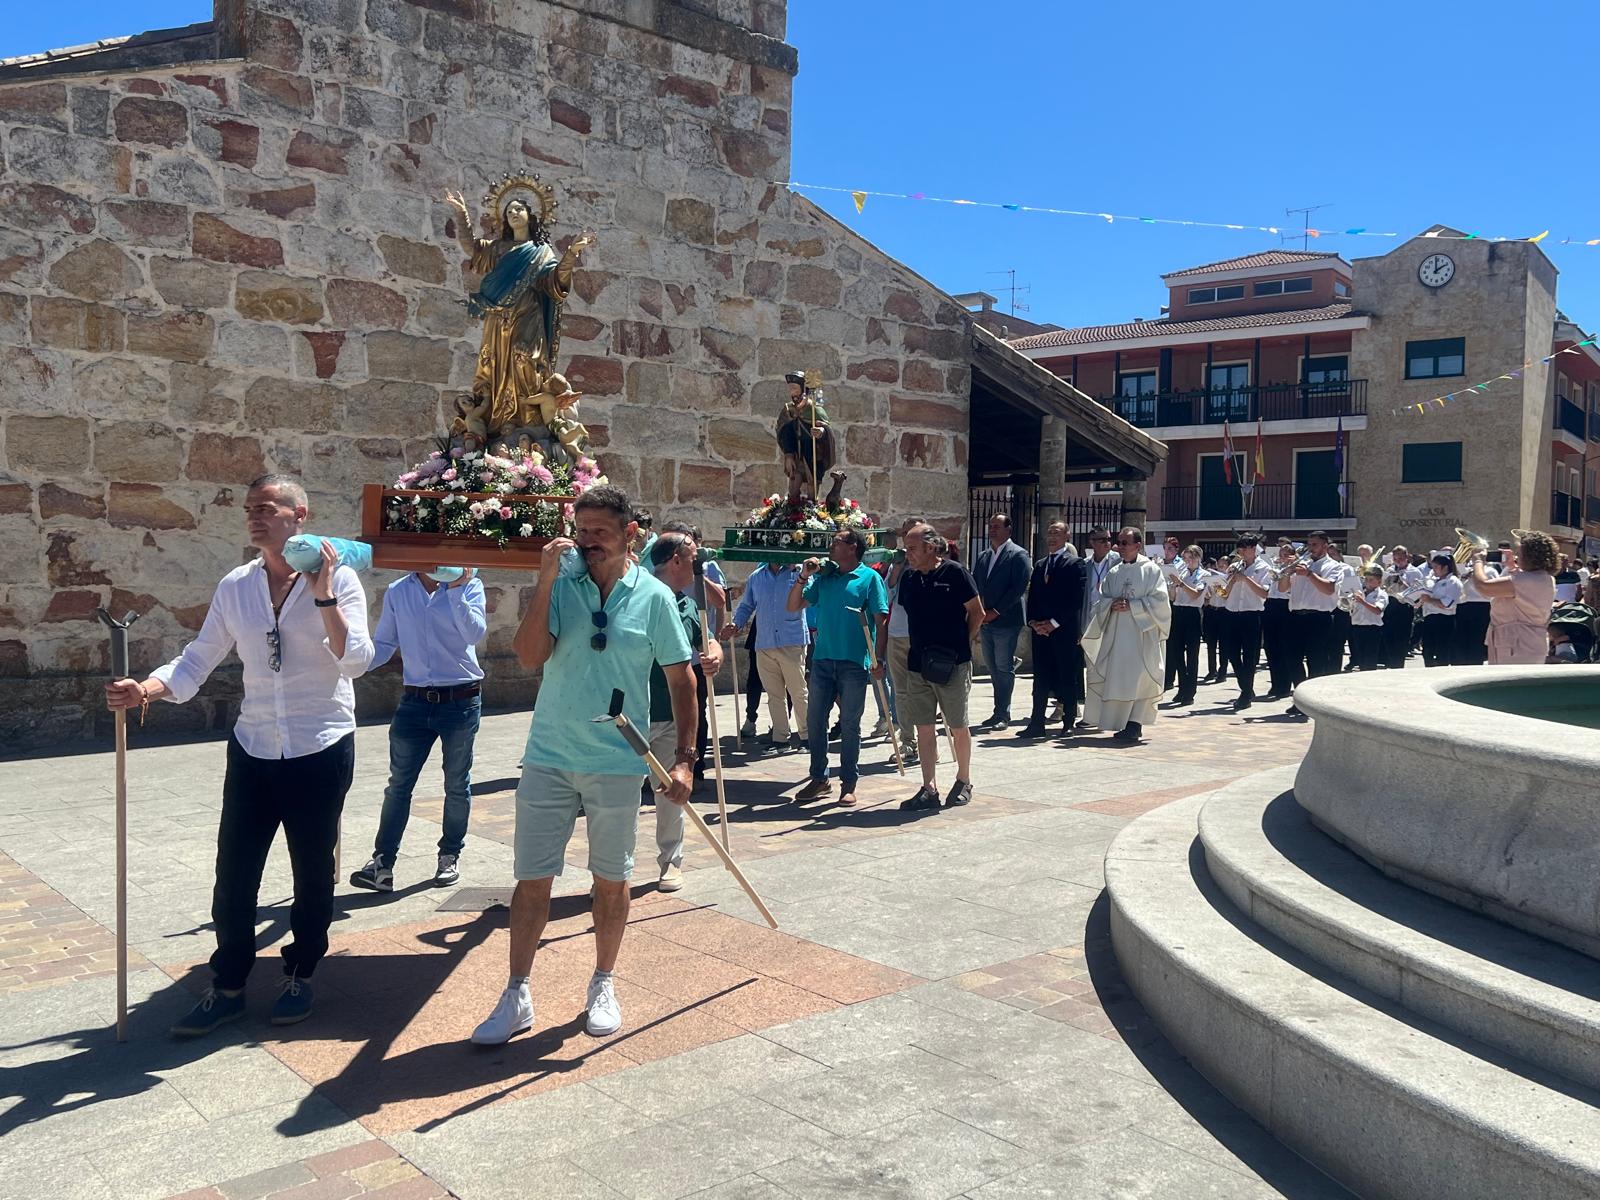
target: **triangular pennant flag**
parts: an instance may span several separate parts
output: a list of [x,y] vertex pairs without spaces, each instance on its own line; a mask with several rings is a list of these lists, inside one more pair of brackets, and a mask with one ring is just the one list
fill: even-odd
[[1000,205],[1003,208],[1010,211],[1020,211],[1021,206],[1017,204],[1008,203]]
[[1531,243],[1538,243],[1547,237],[1550,231],[1546,230],[1535,236],[1528,239]]
[[867,192],[858,190],[850,192],[858,214],[862,213],[867,197]]

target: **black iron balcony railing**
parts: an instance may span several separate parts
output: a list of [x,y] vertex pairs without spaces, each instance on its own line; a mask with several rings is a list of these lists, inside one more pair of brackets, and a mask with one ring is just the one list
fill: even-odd
[[1335,483],[1297,483],[1258,484],[1247,498],[1238,485],[1195,485],[1162,487],[1161,521],[1303,522],[1350,518],[1354,516],[1353,501],[1354,484],[1346,482],[1342,498]]
[[1583,523],[1583,512],[1582,501],[1580,497],[1554,490],[1551,501],[1551,521],[1553,525],[1569,528],[1580,528]]
[[1252,422],[1366,415],[1366,379],[1326,383],[1269,384],[1227,389],[1202,389],[1130,396],[1103,396],[1098,401],[1137,428],[1172,426]]
[[1587,430],[1586,412],[1582,407],[1563,397],[1558,396],[1555,427],[1573,436],[1581,441],[1586,438]]

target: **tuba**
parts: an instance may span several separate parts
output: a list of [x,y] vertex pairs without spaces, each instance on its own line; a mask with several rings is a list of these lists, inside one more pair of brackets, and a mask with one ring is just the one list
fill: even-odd
[[1454,530],[1458,536],[1458,544],[1452,554],[1458,568],[1468,565],[1475,554],[1489,551],[1490,545],[1487,539],[1467,529],[1458,527]]

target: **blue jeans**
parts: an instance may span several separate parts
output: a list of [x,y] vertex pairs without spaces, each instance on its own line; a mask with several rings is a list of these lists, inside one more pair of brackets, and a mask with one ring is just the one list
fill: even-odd
[[1010,706],[1015,680],[1014,658],[1022,626],[1002,627],[992,623],[980,627],[981,644],[984,657],[988,665],[994,693],[994,715],[1010,719]]
[[459,854],[463,848],[472,804],[470,777],[474,740],[480,724],[481,697],[431,703],[419,697],[404,696],[390,725],[390,777],[386,788],[374,853],[385,865],[393,868],[410,812],[413,789],[436,739],[442,744],[445,795],[439,853]]
[[843,793],[853,792],[857,783],[860,745],[860,724],[870,679],[867,669],[851,661],[814,658],[811,665],[808,699],[808,730],[810,757],[810,777],[816,781],[828,778],[828,736],[832,706],[837,702],[840,711],[841,743],[839,776]]

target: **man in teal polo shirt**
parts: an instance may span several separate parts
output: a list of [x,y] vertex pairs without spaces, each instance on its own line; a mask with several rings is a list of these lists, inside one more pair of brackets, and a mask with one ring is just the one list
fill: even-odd
[[[612,724],[595,724],[591,718],[607,711],[614,688],[625,692],[625,714],[641,730],[649,725],[649,685],[652,663],[660,663],[671,696],[678,743],[662,803],[685,804],[691,791],[697,717],[690,651],[671,591],[632,561],[628,550],[636,529],[629,501],[618,489],[603,485],[586,491],[574,504],[574,541],[556,537],[543,550],[536,592],[514,638],[513,647],[525,669],[545,668],[523,760],[524,768],[516,798],[515,887],[510,920],[510,980],[495,1009],[471,1036],[476,1044],[499,1044],[534,1025],[529,975],[548,916],[553,878],[562,873],[565,850],[580,809],[585,815],[594,900],[596,969],[586,995],[587,1031],[595,1037],[615,1033],[622,1023],[612,976],[626,924],[643,766]],[[561,568],[563,550],[577,546],[585,573],[568,576]]]
[[796,795],[799,800],[819,799],[830,794],[827,751],[831,708],[837,700],[840,712],[840,804],[853,807],[858,776],[860,724],[869,678],[868,648],[861,613],[866,615],[879,665],[872,673],[881,679],[887,639],[888,596],[882,578],[861,562],[867,548],[865,535],[854,529],[842,531],[833,538],[826,568],[820,559],[807,559],[789,592],[788,611],[813,610],[816,620],[809,686],[807,721],[811,762],[808,781]]

